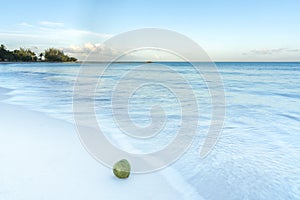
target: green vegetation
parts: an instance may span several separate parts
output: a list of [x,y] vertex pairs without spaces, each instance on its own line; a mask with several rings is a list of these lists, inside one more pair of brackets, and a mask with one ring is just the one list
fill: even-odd
[[34,52],[33,52],[29,49],[20,48],[19,50],[14,50],[12,53],[13,57],[13,61],[17,61],[28,62],[37,61],[37,57]]
[[[38,58],[37,56],[34,52],[29,49],[21,48],[18,50],[9,51],[3,44],[0,47],[0,62],[34,62],[38,61],[55,62],[76,62],[77,60],[76,58],[65,55],[64,52],[58,49],[52,48],[47,49],[44,53],[40,53]],[[44,56],[44,61],[43,59]]]
[[52,48],[45,50],[45,55],[44,53],[45,59],[45,61],[52,62],[76,62],[77,60],[76,58],[72,57],[70,57],[64,54],[64,52],[58,49]]

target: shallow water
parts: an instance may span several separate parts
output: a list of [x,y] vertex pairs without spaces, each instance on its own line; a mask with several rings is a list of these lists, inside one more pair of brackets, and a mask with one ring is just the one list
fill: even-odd
[[[185,63],[162,63],[173,69],[187,80],[193,89],[198,100],[200,116],[200,124],[197,136],[188,152],[171,166],[184,178],[185,182],[180,183],[184,189],[184,184],[189,184],[202,196],[207,199],[300,199],[300,93],[300,63],[216,63],[224,83],[226,99],[226,117],[223,131],[216,146],[205,159],[200,159],[199,151],[207,132],[211,117],[210,95],[204,80],[196,74],[192,67]],[[139,63],[119,63],[109,68],[101,78],[101,87],[97,87],[96,104],[97,118],[106,135],[112,143],[127,151],[147,153],[161,149],[173,139],[180,122],[180,114],[181,110],[179,106],[175,96],[164,88],[151,85],[143,88],[132,98],[129,104],[130,116],[137,125],[144,126],[150,123],[149,110],[153,104],[159,104],[164,108],[167,115],[167,121],[164,131],[152,139],[142,140],[126,137],[119,131],[112,118],[111,101],[111,95],[115,84],[131,69],[139,65]],[[80,64],[51,63],[10,63],[8,64],[0,64],[0,87],[14,89],[10,92],[11,98],[4,101],[14,104],[22,105],[30,109],[44,112],[54,117],[68,121],[73,122],[72,104],[73,86],[80,68]],[[148,72],[167,80],[168,76],[163,76],[163,71],[157,69]],[[105,68],[105,64],[91,64],[91,67]],[[197,199],[197,193],[187,194],[190,199]],[[180,86],[181,82],[173,83]],[[92,76],[88,78],[96,78]]]

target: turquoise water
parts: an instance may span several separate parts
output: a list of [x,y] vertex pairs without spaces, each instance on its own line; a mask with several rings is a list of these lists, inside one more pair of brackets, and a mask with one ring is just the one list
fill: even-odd
[[[199,132],[189,151],[181,158],[171,166],[184,178],[186,184],[190,184],[204,199],[300,199],[300,94],[300,63],[216,63],[224,83],[226,99],[226,117],[223,131],[216,146],[205,159],[200,159],[199,150],[204,140],[211,118],[211,108],[208,90],[204,81],[201,77],[195,75],[195,71],[186,63],[163,63],[184,76],[190,83],[198,100],[200,116]],[[40,111],[69,122],[73,122],[72,104],[73,86],[80,68],[80,64],[44,63],[28,63],[24,64],[16,63],[1,64],[0,65],[0,87],[12,89],[11,96],[6,102],[24,106],[30,109]],[[110,141],[121,148],[128,151],[147,153],[161,149],[173,139],[180,120],[180,110],[176,98],[166,90],[152,86],[146,87],[135,96],[129,106],[133,121],[141,126],[146,125],[151,121],[148,111],[152,104],[158,103],[163,106],[167,114],[167,121],[164,133],[154,138],[142,141],[131,138],[119,138],[120,132],[114,124],[110,107],[110,103],[113,87],[120,79],[122,75],[140,63],[119,63],[110,68],[102,77],[103,87],[97,87],[96,104],[97,118]],[[148,71],[163,77],[163,72],[159,70]],[[91,64],[91,67],[104,67],[104,64]],[[190,195],[190,199],[198,199],[194,193]]]

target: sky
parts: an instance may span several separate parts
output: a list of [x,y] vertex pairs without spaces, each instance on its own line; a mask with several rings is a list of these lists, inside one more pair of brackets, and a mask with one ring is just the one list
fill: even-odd
[[206,1],[198,0],[184,0],[179,1],[173,0],[105,0],[41,1],[28,0],[24,1],[8,1],[0,0],[1,6],[0,31],[0,43],[5,45],[10,49],[15,49],[21,47],[26,47],[38,52],[50,47],[60,48],[66,53],[84,60],[86,55],[92,50],[101,52],[104,48],[103,42],[121,33],[142,28],[156,28],[172,30],[186,36],[201,46],[213,61],[300,61],[300,11],[300,0],[294,0],[214,0]]

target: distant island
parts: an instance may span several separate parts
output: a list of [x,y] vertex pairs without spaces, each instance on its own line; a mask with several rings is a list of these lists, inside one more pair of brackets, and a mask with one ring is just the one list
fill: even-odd
[[63,51],[55,48],[51,48],[47,49],[42,53],[41,53],[37,56],[33,51],[28,48],[22,48],[15,50],[11,51],[6,48],[3,44],[1,44],[0,49],[0,62],[76,62],[77,60],[76,58],[65,55]]

